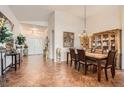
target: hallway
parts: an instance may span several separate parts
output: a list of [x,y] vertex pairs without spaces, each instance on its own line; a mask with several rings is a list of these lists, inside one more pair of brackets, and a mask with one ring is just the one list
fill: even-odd
[[18,69],[15,73],[14,69],[12,69],[7,72],[7,76],[8,80],[6,86],[9,87],[29,87],[71,87],[89,86],[93,87],[98,86],[124,86],[124,81],[123,76],[124,78],[124,73],[120,71],[116,71],[116,74],[115,79],[112,79],[110,75],[109,74],[109,79],[108,83],[105,79],[105,76],[103,70],[102,73],[102,78],[101,82],[98,82],[97,79],[97,74],[90,73],[92,72],[90,71],[86,76],[82,74],[82,71],[79,72],[72,67],[71,67],[64,62],[62,63],[54,63],[50,61],[44,61],[42,57],[42,55],[35,55],[37,56],[33,56],[25,57],[23,62],[22,63],[20,69],[18,66]]

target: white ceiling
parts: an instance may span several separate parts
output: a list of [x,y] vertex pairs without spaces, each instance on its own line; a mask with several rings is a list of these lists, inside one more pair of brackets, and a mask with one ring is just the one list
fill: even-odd
[[[9,6],[11,10],[12,10],[16,17],[19,21],[48,21],[48,18],[50,14],[51,13],[56,10],[60,11],[64,11],[74,15],[78,17],[81,17],[82,19],[83,15],[83,7],[85,6],[81,5],[12,5],[10,6]],[[104,9],[108,9],[114,7],[118,7],[116,6],[112,6],[102,5],[104,6],[100,5],[88,5],[87,8],[87,16],[91,16],[97,14],[102,11],[103,12],[106,10]]]
[[43,26],[31,24],[21,23],[21,25],[25,30],[30,31],[34,31],[32,30],[37,31],[43,32],[48,28],[45,26]]

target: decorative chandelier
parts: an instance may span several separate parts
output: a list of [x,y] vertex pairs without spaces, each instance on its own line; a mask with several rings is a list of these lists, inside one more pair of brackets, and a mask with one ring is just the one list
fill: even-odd
[[78,37],[83,37],[87,35],[86,30],[86,7],[85,5],[83,9],[84,9],[83,13],[84,11],[83,16],[84,14],[83,18],[84,16],[83,21],[84,19],[83,23],[84,21],[83,25],[84,23],[84,28],[82,33],[78,35],[80,36]]
[[82,45],[83,49],[85,49],[89,48],[89,38],[86,32],[87,31],[86,22],[86,6],[84,6],[83,10],[84,8],[84,14],[83,12],[84,16],[83,20],[84,19],[83,21],[85,23],[83,24],[84,26],[83,32],[79,35],[80,39],[81,47]]

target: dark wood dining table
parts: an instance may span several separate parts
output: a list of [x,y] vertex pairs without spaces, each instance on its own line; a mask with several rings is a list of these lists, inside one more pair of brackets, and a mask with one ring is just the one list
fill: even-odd
[[[98,73],[97,76],[98,78],[99,83],[101,80],[101,64],[102,60],[108,59],[107,58],[107,54],[103,54],[97,53],[86,52],[85,54],[87,59],[90,60],[90,59],[95,61],[96,62],[98,66],[98,71],[97,69]],[[69,60],[69,54],[71,53],[67,52],[67,65]]]

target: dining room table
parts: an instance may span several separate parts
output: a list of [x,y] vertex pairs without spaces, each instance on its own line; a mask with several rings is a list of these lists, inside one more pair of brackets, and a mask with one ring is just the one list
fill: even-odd
[[100,83],[101,79],[101,62],[104,62],[101,60],[106,60],[108,56],[107,54],[97,53],[86,52],[85,55],[86,55],[86,59],[90,60],[90,59],[95,61],[97,64],[97,72],[98,70],[97,78]]
[[[101,80],[101,64],[102,60],[106,60],[108,56],[108,54],[97,53],[91,52],[85,52],[86,59],[91,60],[97,63],[97,69],[98,73],[97,74],[97,78],[100,83]],[[67,65],[69,60],[69,54],[71,53],[67,52]]]

